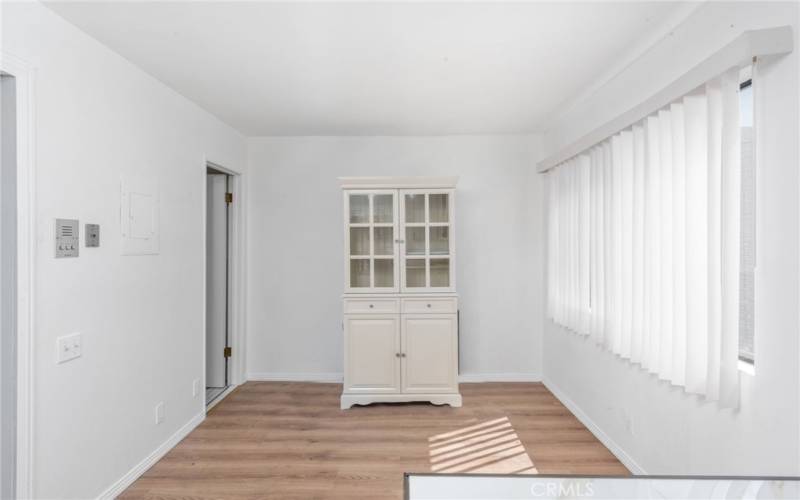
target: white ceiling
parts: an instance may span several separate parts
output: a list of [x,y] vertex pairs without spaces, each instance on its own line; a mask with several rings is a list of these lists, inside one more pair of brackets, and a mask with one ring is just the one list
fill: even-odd
[[246,135],[422,135],[527,133],[545,130],[548,118],[637,54],[678,15],[682,7],[679,3],[632,2],[544,3],[402,3],[127,2],[49,2],[48,7]]

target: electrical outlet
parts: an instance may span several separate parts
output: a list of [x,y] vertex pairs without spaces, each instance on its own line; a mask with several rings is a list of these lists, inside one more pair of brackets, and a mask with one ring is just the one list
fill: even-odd
[[155,418],[156,424],[161,424],[164,420],[164,402],[160,402],[156,405],[155,410]]
[[57,338],[57,356],[56,360],[58,364],[66,362],[77,358],[82,355],[82,338],[80,333],[74,333],[69,335],[63,336]]
[[193,397],[197,397],[199,393],[199,383],[200,383],[199,379],[194,379],[192,386],[192,395]]

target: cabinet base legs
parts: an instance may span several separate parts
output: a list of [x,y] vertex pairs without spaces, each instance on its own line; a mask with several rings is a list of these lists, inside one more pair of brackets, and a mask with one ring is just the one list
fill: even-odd
[[355,405],[367,405],[373,403],[381,403],[424,402],[429,402],[435,405],[448,405],[452,407],[462,407],[462,398],[460,394],[456,393],[454,394],[352,394],[342,394],[341,399],[341,409],[348,409]]

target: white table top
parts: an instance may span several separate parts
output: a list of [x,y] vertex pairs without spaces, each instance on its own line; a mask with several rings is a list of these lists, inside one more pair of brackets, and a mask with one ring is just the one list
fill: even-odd
[[720,499],[754,499],[795,500],[800,499],[800,478],[736,478],[647,476],[615,477],[520,475],[457,475],[435,474],[407,474],[406,479],[406,500],[486,500],[553,499],[622,500],[669,499],[681,500]]

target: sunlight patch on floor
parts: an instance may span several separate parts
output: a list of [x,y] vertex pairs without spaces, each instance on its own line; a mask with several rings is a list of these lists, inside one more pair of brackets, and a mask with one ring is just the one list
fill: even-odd
[[445,473],[461,473],[536,474],[537,470],[507,417],[503,417],[434,436],[429,439],[429,453],[432,472]]

